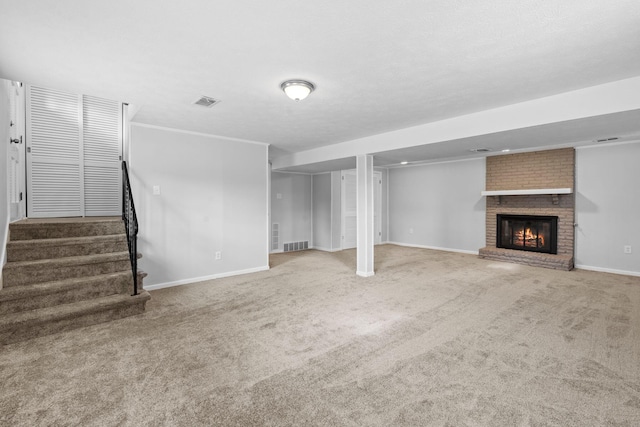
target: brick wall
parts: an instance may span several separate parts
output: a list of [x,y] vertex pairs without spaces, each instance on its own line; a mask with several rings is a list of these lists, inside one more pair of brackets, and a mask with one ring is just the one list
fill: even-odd
[[486,157],[486,191],[528,189],[557,188],[573,188],[574,184],[575,152],[573,148],[562,149]]
[[[555,188],[574,188],[575,152],[573,148],[488,157],[486,165],[486,191]],[[496,243],[497,214],[558,216],[558,265],[562,268],[572,268],[574,248],[574,194],[559,194],[555,205],[550,194],[525,196],[486,196],[486,247],[484,252],[502,256],[514,251],[495,251]],[[515,256],[507,256],[508,260],[530,257],[535,266],[541,256],[520,251]]]

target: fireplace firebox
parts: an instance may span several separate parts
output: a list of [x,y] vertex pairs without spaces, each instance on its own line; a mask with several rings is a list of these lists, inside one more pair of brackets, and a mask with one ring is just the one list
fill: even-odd
[[557,228],[558,216],[535,216],[513,215],[497,214],[497,247],[502,248],[518,250],[557,254]]

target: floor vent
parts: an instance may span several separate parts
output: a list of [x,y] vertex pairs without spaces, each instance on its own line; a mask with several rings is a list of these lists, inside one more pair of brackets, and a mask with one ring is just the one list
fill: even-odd
[[284,243],[284,252],[297,251],[308,249],[308,241],[301,241],[299,242]]

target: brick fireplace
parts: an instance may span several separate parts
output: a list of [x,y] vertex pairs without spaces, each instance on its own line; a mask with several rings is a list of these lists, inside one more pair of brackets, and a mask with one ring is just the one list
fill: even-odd
[[[486,197],[486,247],[479,250],[480,257],[484,258],[565,270],[572,270],[574,262],[574,186],[575,152],[572,148],[486,157],[486,189],[483,193]],[[498,219],[499,214],[505,217],[520,216],[527,218],[516,224],[522,224],[521,230],[513,230],[503,231],[519,237],[516,233],[527,233],[528,242],[539,242],[541,231],[534,218],[557,218],[554,240],[556,254],[530,248],[531,244],[523,244],[522,249],[517,243],[500,248],[497,236],[499,226]]]

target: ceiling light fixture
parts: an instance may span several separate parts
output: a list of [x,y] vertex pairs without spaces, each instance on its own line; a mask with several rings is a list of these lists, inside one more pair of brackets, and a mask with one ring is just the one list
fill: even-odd
[[404,165],[408,164],[408,161],[403,161],[399,164]]
[[289,80],[281,83],[281,88],[289,98],[293,100],[298,101],[305,99],[309,94],[315,90],[315,86],[311,83],[307,81],[303,80]]

